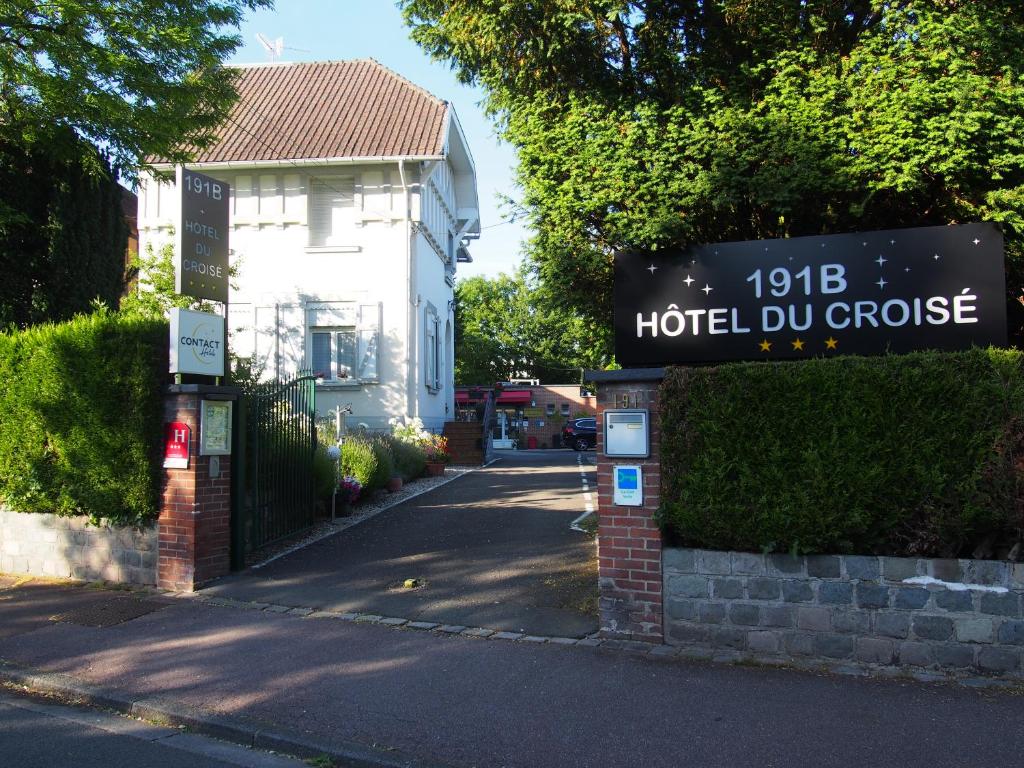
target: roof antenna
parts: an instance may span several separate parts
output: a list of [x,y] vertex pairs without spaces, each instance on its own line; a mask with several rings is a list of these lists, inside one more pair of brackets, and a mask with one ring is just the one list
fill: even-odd
[[268,54],[270,62],[273,63],[280,58],[284,49],[284,42],[282,37],[278,37],[274,41],[270,41],[266,36],[261,33],[256,33],[255,37]]

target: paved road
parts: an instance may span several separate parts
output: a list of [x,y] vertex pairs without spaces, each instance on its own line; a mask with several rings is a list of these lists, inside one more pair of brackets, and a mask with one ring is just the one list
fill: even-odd
[[[62,622],[22,622],[22,631],[0,639],[0,659],[102,685],[132,699],[156,696],[302,732],[323,743],[377,744],[453,766],[505,766],[509,768],[680,768],[813,768],[830,767],[917,768],[1017,765],[1024,750],[1024,697],[1014,694],[926,684],[812,675],[781,670],[661,661],[597,649],[503,642],[215,606],[180,598],[148,614],[115,626],[91,627]],[[4,625],[10,600],[0,600],[0,627]]]
[[308,763],[256,751],[168,728],[149,725],[130,719],[87,709],[67,707],[0,691],[0,765],[21,768],[301,768]]
[[[570,529],[570,522],[585,510],[577,453],[565,451],[504,452],[498,462],[391,509],[370,520],[260,568],[227,578],[203,592],[233,599],[342,612],[357,612],[550,636],[581,637],[597,631],[596,604],[597,590],[596,551],[593,537]],[[401,587],[405,579],[420,579],[426,586],[410,590]],[[593,485],[593,462],[586,465]]]

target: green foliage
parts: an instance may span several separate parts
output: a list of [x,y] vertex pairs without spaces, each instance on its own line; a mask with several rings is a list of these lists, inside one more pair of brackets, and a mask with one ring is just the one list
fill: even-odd
[[318,444],[314,457],[313,465],[314,483],[316,498],[321,499],[331,496],[336,487],[338,479],[336,463],[327,455],[327,446]]
[[104,158],[82,142],[82,152],[91,152],[91,168],[76,157],[65,159],[56,156],[44,145],[27,152],[22,145],[6,141],[0,129],[0,274],[0,328],[12,324],[20,328],[39,322],[65,320],[90,310],[91,302],[97,300],[116,308],[122,292],[127,232],[122,210],[122,192]]
[[378,489],[386,487],[390,479],[396,475],[393,455],[391,449],[392,439],[386,435],[378,435],[371,438],[370,443],[376,459],[375,470],[370,480],[369,487],[365,483],[363,488]]
[[548,382],[579,381],[582,368],[602,368],[610,358],[611,337],[610,329],[598,326],[579,313],[561,308],[551,297],[558,285],[543,286],[524,269],[513,276],[501,275],[496,278],[475,277],[460,281],[456,286],[455,377],[458,384],[489,384],[514,378],[537,378]]
[[0,6],[0,74],[4,96],[0,101],[0,137],[26,145],[88,158],[74,142],[53,142],[53,126],[63,127],[97,145],[108,147],[118,172],[134,174],[137,160],[153,155],[180,163],[211,144],[236,97],[233,70],[220,66],[241,43],[234,33],[246,10],[272,6],[272,0],[53,0],[43,3],[26,0],[8,0]]
[[423,475],[426,467],[426,457],[423,449],[416,444],[398,439],[391,439],[389,447],[393,459],[394,471],[397,475],[401,476],[404,482],[408,482]]
[[387,442],[377,437],[352,436],[345,439],[342,445],[341,466],[343,476],[356,477],[365,492],[384,488],[394,473],[393,461]]
[[1010,544],[1024,536],[1024,481],[1018,463],[1024,455],[1024,354],[1014,351],[976,350],[962,353],[924,353],[873,358],[850,357],[775,364],[735,364],[712,368],[673,368],[668,371],[661,391],[662,526],[671,537],[684,545],[726,550],[824,552],[952,557],[969,553],[982,541]]
[[161,390],[167,368],[167,323],[103,311],[59,324],[47,324],[0,334],[0,499],[17,511],[89,516],[94,523],[103,518],[119,525],[140,525],[154,518],[157,513],[163,412]]
[[502,136],[518,150],[522,208],[536,232],[528,253],[552,300],[610,327],[612,254],[618,248],[666,248],[693,244],[983,220],[1005,225],[1014,329],[1024,322],[1018,301],[1024,277],[1024,5],[1017,0],[909,0],[892,4],[863,0],[766,2],[746,0],[585,0],[538,3],[525,0],[400,0],[415,41],[432,54],[451,63],[463,81],[481,83]]

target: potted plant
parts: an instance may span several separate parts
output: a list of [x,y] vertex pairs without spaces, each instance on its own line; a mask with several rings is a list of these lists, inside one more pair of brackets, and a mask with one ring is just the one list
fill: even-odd
[[395,475],[390,478],[387,483],[386,488],[389,493],[400,491],[403,485],[403,480],[401,476]]
[[349,476],[344,476],[338,486],[337,493],[337,500],[339,508],[339,514],[343,516],[351,513],[351,508],[359,498],[361,493],[362,487],[360,483],[355,477]]
[[450,461],[450,455],[448,451],[447,438],[441,435],[431,434],[421,442],[426,458],[426,471],[428,476],[442,476],[446,466]]

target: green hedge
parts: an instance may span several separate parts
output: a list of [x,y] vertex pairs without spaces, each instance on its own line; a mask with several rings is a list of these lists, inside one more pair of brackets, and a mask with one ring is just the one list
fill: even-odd
[[993,553],[1003,552],[1022,536],[1024,489],[1018,458],[1024,455],[1024,381],[1021,352],[976,350],[962,353],[921,353],[871,358],[852,357],[773,364],[757,363],[668,370],[662,388],[661,435],[663,502],[659,517],[669,540],[676,544],[727,550],[882,554],[950,557],[971,554],[979,543]]
[[62,516],[85,515],[123,525],[140,525],[154,518],[158,510],[162,408],[161,387],[167,376],[167,323],[103,312],[56,324],[47,324],[0,334],[0,500],[17,511],[54,513]]

